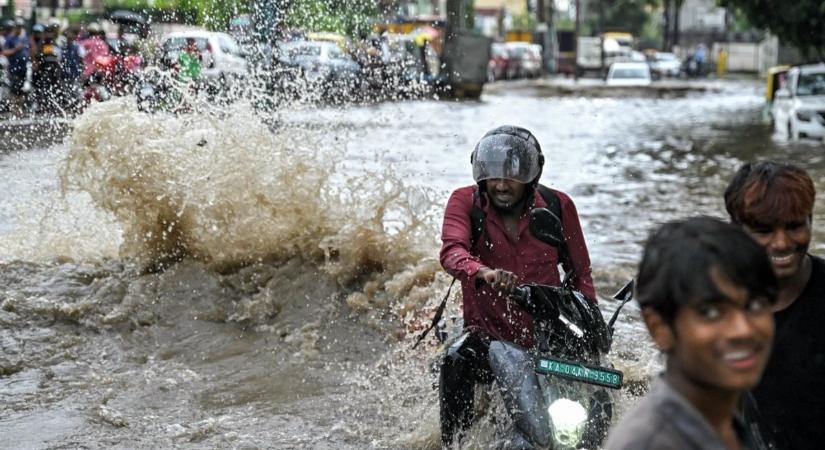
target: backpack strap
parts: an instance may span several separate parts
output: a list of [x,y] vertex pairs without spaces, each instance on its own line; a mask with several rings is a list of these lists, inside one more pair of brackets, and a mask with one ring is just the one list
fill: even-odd
[[481,205],[482,200],[479,189],[477,186],[473,193],[472,209],[470,214],[471,226],[471,237],[469,250],[472,253],[476,245],[482,236],[486,237],[486,215]]
[[[482,207],[482,198],[477,186],[473,194],[473,206],[470,214],[471,224],[471,229],[470,252],[472,253],[479,240],[483,236],[487,241],[486,230],[486,215]],[[538,183],[537,188],[548,208],[561,222],[561,208],[560,199],[554,190]],[[441,319],[451,290],[456,279],[454,278],[450,285],[446,294],[439,305],[429,327],[420,334],[412,348],[414,349],[438,323]],[[559,247],[560,260],[566,267],[573,267],[569,257],[569,253],[566,245],[565,236],[562,236],[562,241]],[[490,245],[489,240],[485,244]]]
[[[561,224],[563,219],[562,214],[561,203],[557,191],[541,184],[537,184],[537,190],[547,205],[547,209],[556,216]],[[572,261],[567,247],[566,236],[562,233],[562,239],[558,249],[559,251],[560,262],[567,266],[572,268]]]
[[[470,251],[472,252],[481,237],[485,235],[486,227],[486,215],[483,210],[481,204],[481,196],[477,187],[473,194],[473,206],[470,214],[471,224],[471,230]],[[561,203],[556,191],[539,183],[536,188],[547,205],[547,209],[553,213],[561,222],[562,218],[561,207]],[[560,257],[569,259],[566,243],[564,243],[565,236],[562,236],[563,243],[560,249]]]

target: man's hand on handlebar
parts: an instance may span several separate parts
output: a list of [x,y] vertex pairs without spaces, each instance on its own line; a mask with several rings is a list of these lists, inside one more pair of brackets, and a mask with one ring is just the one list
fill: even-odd
[[495,290],[505,296],[510,296],[519,284],[516,275],[511,272],[501,269],[492,269],[485,267],[481,267],[476,274],[477,283],[487,283]]

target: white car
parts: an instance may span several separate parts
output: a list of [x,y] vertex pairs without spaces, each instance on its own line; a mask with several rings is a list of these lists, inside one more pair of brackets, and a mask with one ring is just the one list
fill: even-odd
[[196,30],[175,32],[165,35],[161,41],[162,54],[161,60],[164,65],[170,67],[176,64],[180,52],[186,45],[188,39],[194,39],[201,54],[202,60],[201,76],[207,81],[215,83],[220,86],[242,78],[246,77],[248,72],[248,64],[244,53],[233,37],[225,33]]
[[667,52],[657,52],[650,62],[650,69],[653,74],[660,77],[679,77],[682,70],[682,63],[675,54]]
[[780,134],[785,134],[790,140],[797,140],[802,138],[825,139],[825,62],[815,65],[805,65],[792,68],[787,75],[785,86],[776,92],[773,107],[774,129]]
[[515,76],[521,78],[533,78],[541,75],[542,67],[542,49],[541,45],[524,42],[509,42],[505,44],[509,57],[510,64],[516,71]]
[[637,62],[616,62],[611,65],[605,82],[609,86],[647,86],[651,84],[651,75],[649,67],[647,63]]

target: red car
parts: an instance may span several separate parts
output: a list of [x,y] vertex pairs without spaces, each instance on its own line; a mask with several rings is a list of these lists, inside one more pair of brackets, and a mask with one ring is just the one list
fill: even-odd
[[506,44],[502,43],[493,43],[491,46],[491,58],[488,64],[488,80],[493,81],[501,79],[505,79],[512,78],[517,71],[513,67],[514,65],[510,57]]

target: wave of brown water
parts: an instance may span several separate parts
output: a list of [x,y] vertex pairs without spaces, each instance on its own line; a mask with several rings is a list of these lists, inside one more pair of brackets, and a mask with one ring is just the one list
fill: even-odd
[[[437,403],[430,364],[436,348],[409,351],[410,333],[424,321],[449,282],[434,259],[441,204],[449,188],[466,182],[467,147],[487,125],[513,121],[537,130],[551,161],[544,177],[574,195],[589,239],[601,294],[607,294],[632,275],[638,244],[653,223],[686,213],[720,213],[718,193],[740,160],[788,155],[807,158],[818,181],[825,168],[815,146],[776,145],[753,123],[758,115],[759,93],[752,87],[733,86],[731,92],[670,101],[553,99],[494,96],[479,104],[415,102],[336,110],[309,108],[281,115],[279,126],[269,127],[242,102],[225,111],[155,117],[136,112],[128,100],[99,104],[79,118],[66,145],[3,158],[21,202],[0,201],[0,261],[0,348],[0,425],[16,448],[114,447],[119,448],[435,448],[438,444]],[[643,382],[660,367],[631,308],[621,322],[614,361],[633,382]],[[483,419],[468,447],[485,448],[495,428]],[[609,314],[615,305],[605,300],[603,310]]]

